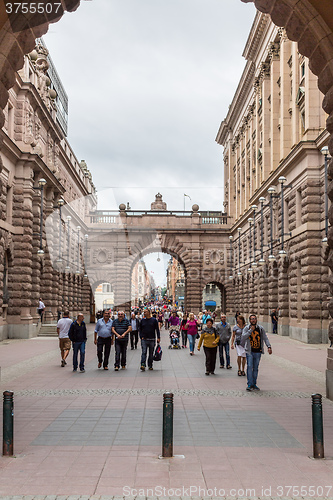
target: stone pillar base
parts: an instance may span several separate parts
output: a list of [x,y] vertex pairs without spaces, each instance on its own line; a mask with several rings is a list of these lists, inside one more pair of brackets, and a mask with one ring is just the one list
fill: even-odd
[[6,338],[13,339],[28,339],[37,336],[37,330],[36,325],[35,325],[31,323],[29,324],[12,324],[8,325],[8,337]]
[[289,334],[290,338],[301,341],[301,342],[311,344],[321,344],[323,337],[323,332],[321,328],[308,328],[300,326],[294,326],[290,325],[289,330]]
[[328,348],[327,353],[327,360],[326,381],[326,395],[327,399],[329,399],[333,401],[333,348]]
[[278,335],[285,336],[289,336],[289,325],[279,324],[278,325]]

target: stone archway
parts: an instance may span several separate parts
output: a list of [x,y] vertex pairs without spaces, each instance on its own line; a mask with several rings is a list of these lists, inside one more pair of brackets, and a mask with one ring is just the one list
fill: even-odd
[[[329,147],[331,155],[333,155],[333,11],[330,0],[240,0],[246,3],[253,2],[259,11],[270,14],[273,22],[277,25],[285,28],[289,38],[298,43],[299,52],[309,58],[311,71],[318,76],[318,87],[325,96],[322,107],[329,116],[327,122],[327,129],[330,134]],[[62,6],[62,12],[57,16],[42,14],[36,21],[36,17],[27,15],[17,16],[14,25],[6,14],[5,1],[0,0],[0,127],[4,126],[4,117],[3,110],[8,100],[8,91],[14,84],[16,71],[23,67],[23,56],[33,50],[35,43],[35,39],[46,33],[50,23],[58,21],[62,16],[65,10],[74,12],[80,4],[80,0],[61,0]],[[328,236],[328,265],[333,271],[333,231],[331,227]],[[329,370],[331,374],[331,393],[329,397],[333,397],[333,350],[330,349]],[[333,202],[333,182],[329,182],[328,195]],[[333,178],[333,162],[331,161],[329,166],[328,173],[331,181]],[[328,306],[329,312],[333,317],[333,299],[331,298]],[[333,340],[333,321],[329,330],[329,337]],[[333,223],[333,212],[331,209],[329,218],[331,226]],[[48,0],[48,4],[55,4],[58,0]],[[333,284],[331,281],[330,286],[331,295],[333,291]],[[2,166],[2,161],[0,156],[0,169]]]

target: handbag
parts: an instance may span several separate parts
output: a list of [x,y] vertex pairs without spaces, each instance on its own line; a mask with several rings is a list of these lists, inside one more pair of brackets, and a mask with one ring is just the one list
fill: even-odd
[[156,347],[155,352],[153,357],[153,361],[160,361],[162,357],[162,349],[159,343]]

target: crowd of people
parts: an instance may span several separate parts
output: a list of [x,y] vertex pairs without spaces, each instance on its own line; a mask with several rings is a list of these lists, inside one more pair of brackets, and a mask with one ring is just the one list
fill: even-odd
[[[128,319],[124,311],[116,311],[106,310],[97,313],[97,320],[94,333],[94,343],[97,348],[98,368],[109,369],[109,362],[111,350],[113,344],[115,354],[114,371],[125,370],[127,365],[127,349],[129,344],[132,351],[137,349],[140,340],[141,350],[140,371],[153,370],[154,352],[161,339],[161,331],[163,327],[169,334],[171,345],[184,349],[189,345],[189,355],[194,356],[196,340],[198,340],[197,351],[203,347],[205,358],[205,372],[207,376],[215,374],[216,362],[218,353],[220,369],[232,369],[230,358],[230,349],[236,349],[237,356],[238,376],[247,376],[247,391],[260,390],[257,381],[260,360],[266,346],[270,355],[273,351],[264,328],[258,324],[256,315],[250,314],[247,325],[244,317],[238,310],[235,315],[235,326],[231,327],[224,312],[217,318],[216,313],[205,310],[196,315],[165,305],[151,303],[142,308],[132,308],[131,314]],[[64,367],[72,344],[73,348],[73,371],[85,372],[85,347],[87,339],[87,332],[83,315],[79,314],[74,322],[69,317],[69,311],[64,311],[63,318],[58,321],[57,328],[61,353],[61,366]]]

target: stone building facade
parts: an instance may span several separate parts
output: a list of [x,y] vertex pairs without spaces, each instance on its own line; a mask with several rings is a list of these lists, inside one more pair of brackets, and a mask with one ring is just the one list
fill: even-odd
[[298,52],[297,44],[289,40],[284,29],[275,26],[268,15],[257,12],[243,55],[246,60],[245,68],[227,116],[221,124],[216,140],[224,149],[225,198],[229,214],[236,214],[231,229],[229,260],[230,276],[227,288],[227,308],[230,316],[236,309],[247,315],[251,312],[258,314],[259,321],[270,330],[270,314],[273,308],[279,307],[279,333],[309,343],[327,342],[329,287],[328,283],[326,214],[325,209],[325,160],[320,150],[328,143],[329,134],[326,130],[326,115],[321,106],[323,96],[318,89],[318,80],[309,67],[309,60]]
[[[0,196],[0,281],[3,285],[0,289],[0,339],[11,337],[27,338],[36,335],[39,329],[37,307],[40,296],[46,305],[45,321],[57,320],[58,311],[68,307],[73,315],[82,310],[89,313],[90,295],[89,284],[83,272],[77,273],[77,269],[68,261],[66,267],[59,262],[57,269],[51,261],[50,250],[57,251],[59,244],[59,223],[50,228],[46,245],[46,220],[63,202],[67,204],[77,200],[77,209],[71,212],[71,226],[67,225],[69,230],[80,225],[86,211],[92,209],[96,200],[92,177],[85,163],[78,161],[66,138],[64,120],[59,119],[56,86],[59,91],[64,91],[45,47],[40,41],[33,51],[25,57],[23,67],[16,74],[4,111],[4,126],[1,131]],[[67,224],[61,219],[63,239]]]

